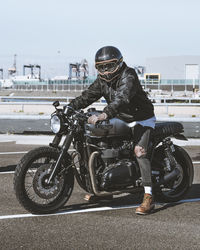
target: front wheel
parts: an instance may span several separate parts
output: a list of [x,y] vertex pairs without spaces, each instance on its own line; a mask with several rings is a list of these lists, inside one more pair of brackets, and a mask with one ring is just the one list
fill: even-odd
[[17,166],[15,171],[14,178],[14,189],[18,200],[23,207],[27,210],[32,213],[39,214],[52,213],[56,211],[64,205],[67,201],[71,195],[73,189],[74,183],[74,177],[73,173],[72,168],[69,168],[66,173],[65,167],[71,164],[69,157],[63,161],[61,165],[58,173],[52,181],[48,185],[47,181],[50,175],[52,167],[54,166],[59,156],[59,152],[57,149],[48,147],[42,147],[30,151],[23,157]]
[[[193,165],[191,159],[187,153],[184,149],[176,145],[174,145],[175,149],[174,156],[178,164],[178,166],[177,167],[180,173],[176,180],[170,182],[160,186],[156,191],[156,196],[158,200],[166,202],[175,202],[181,200],[185,196],[189,189],[192,183],[193,179],[193,172],[194,174]],[[160,162],[164,163],[165,153],[164,155],[164,150],[162,146],[161,146],[157,149],[156,156],[156,160]]]

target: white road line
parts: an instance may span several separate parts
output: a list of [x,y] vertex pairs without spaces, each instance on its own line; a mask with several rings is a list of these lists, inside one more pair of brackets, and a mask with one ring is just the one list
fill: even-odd
[[[18,152],[0,152],[0,155],[11,155],[14,154],[12,155],[17,154],[25,154],[29,152],[30,151],[22,151]],[[68,152],[70,152],[74,151],[74,149],[69,149]]]
[[[0,155],[11,155],[14,154],[12,155],[17,154],[25,154],[29,152],[30,151],[22,151],[18,152],[0,152]],[[193,164],[200,164],[200,161],[193,161]],[[74,149],[70,149],[67,151],[72,152],[74,151]]]
[[[86,213],[94,212],[105,211],[115,210],[124,209],[135,208],[139,206],[141,204],[136,204],[134,205],[123,206],[113,207],[101,207],[84,209],[68,211],[59,212],[52,214],[37,215],[31,214],[24,214],[8,215],[4,215],[0,216],[0,220],[9,219],[27,218],[34,217],[39,217],[54,216],[71,214]],[[185,203],[196,202],[200,201],[200,198],[195,198],[197,199],[189,199],[178,201],[176,204]],[[160,205],[175,204],[175,203],[160,203],[156,203],[156,205]]]
[[[5,172],[0,172],[0,175],[7,174],[14,174],[15,171],[3,171]],[[194,161],[193,164],[200,164],[200,161]],[[0,169],[1,169],[1,168],[0,167]]]
[[19,154],[24,154],[28,152],[29,151],[23,151],[19,152],[0,152],[0,155],[6,155]]
[[16,172],[14,171],[6,171],[4,172],[0,172],[0,175],[7,174],[14,174]]

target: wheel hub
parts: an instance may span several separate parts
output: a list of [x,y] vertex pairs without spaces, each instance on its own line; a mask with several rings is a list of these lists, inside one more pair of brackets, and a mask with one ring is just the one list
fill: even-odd
[[33,188],[36,194],[41,198],[45,199],[49,199],[55,197],[61,190],[63,186],[64,181],[63,178],[56,176],[54,178],[50,183],[48,183],[48,179],[49,179],[51,173],[50,164],[46,164],[38,168],[33,179]]
[[163,186],[173,189],[176,189],[181,183],[183,179],[183,173],[184,175],[182,167],[179,165],[176,166],[180,172],[175,180],[170,181]]
[[180,171],[179,175],[178,175],[176,180],[174,182],[173,188],[177,188],[181,183],[183,179],[183,175],[184,175],[182,167],[179,165],[177,165],[178,170]]

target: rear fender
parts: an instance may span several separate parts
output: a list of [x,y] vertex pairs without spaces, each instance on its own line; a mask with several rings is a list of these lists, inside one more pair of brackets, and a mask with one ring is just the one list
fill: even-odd
[[183,134],[175,134],[174,136],[173,134],[174,138],[181,140],[189,141],[188,140]]

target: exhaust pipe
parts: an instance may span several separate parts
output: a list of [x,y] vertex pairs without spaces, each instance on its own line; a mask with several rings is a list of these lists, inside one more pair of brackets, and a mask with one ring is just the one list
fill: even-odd
[[168,182],[176,180],[180,173],[180,170],[177,168],[176,167],[173,171],[165,175],[163,179],[162,179],[157,183],[155,185],[156,187],[161,185],[164,184],[168,183]]
[[168,183],[169,181],[173,181],[177,179],[178,175],[180,174],[180,170],[177,168],[176,167],[173,171],[168,174],[164,176],[164,181],[163,179],[164,183]]
[[96,183],[95,174],[94,167],[93,169],[94,163],[93,165],[96,156],[100,154],[98,153],[100,152],[96,151],[92,153],[89,159],[89,160],[88,164],[90,177],[93,191],[96,196],[102,196],[115,195],[120,194],[126,192],[128,193],[129,192],[133,193],[134,192],[136,193],[143,190],[143,187],[135,188],[131,188],[118,191],[109,192],[103,191],[99,191]]

